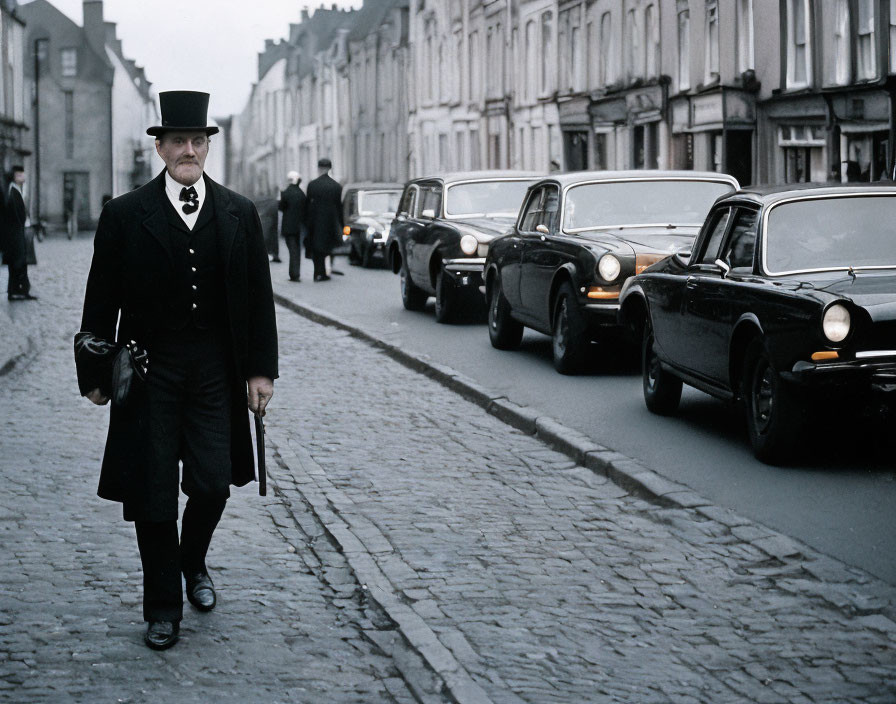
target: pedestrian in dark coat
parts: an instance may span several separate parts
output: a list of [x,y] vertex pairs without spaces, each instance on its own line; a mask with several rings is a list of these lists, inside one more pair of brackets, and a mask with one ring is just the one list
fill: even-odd
[[311,250],[314,267],[314,281],[330,280],[326,268],[326,257],[330,256],[333,250],[342,243],[343,218],[342,201],[342,186],[328,175],[332,165],[330,159],[324,158],[318,162],[319,176],[308,184],[307,193],[307,222],[308,236],[306,248]]
[[[213,182],[203,171],[211,136],[219,130],[206,124],[208,93],[173,91],[160,93],[162,125],[148,129],[167,168],[151,182],[106,204],[99,220],[85,298],[81,330],[107,340],[134,341],[149,352],[149,367],[145,382],[133,389],[125,405],[113,404],[98,493],[101,497],[123,503],[124,520],[134,521],[144,573],[144,619],[149,623],[144,639],[151,648],[165,649],[176,643],[183,606],[183,573],[190,603],[205,612],[215,607],[216,594],[205,564],[206,552],[229,495],[229,485],[243,486],[255,477],[248,410],[263,416],[278,374],[276,325],[268,260],[258,215],[250,200]],[[79,366],[80,392],[98,405],[108,403],[109,391],[96,387]],[[178,541],[177,518],[180,487],[188,497]]]
[[36,300],[30,292],[30,282],[28,277],[27,250],[25,230],[28,217],[21,189],[25,181],[25,172],[23,166],[14,166],[8,189],[5,224],[6,232],[3,259],[9,270],[8,291],[8,301]]
[[289,281],[300,282],[301,256],[301,242],[307,232],[305,224],[306,212],[306,196],[300,187],[301,179],[296,171],[290,171],[287,175],[289,185],[281,193],[278,207],[282,214],[281,232],[286,242],[289,253]]

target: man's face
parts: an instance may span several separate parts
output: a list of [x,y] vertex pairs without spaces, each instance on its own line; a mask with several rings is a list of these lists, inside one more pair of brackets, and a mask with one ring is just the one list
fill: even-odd
[[171,131],[163,134],[155,141],[157,152],[165,163],[168,171],[174,180],[188,187],[198,181],[202,174],[209,147],[209,141],[205,131]]
[[13,177],[14,183],[20,186],[24,184],[26,179],[24,171],[15,171]]

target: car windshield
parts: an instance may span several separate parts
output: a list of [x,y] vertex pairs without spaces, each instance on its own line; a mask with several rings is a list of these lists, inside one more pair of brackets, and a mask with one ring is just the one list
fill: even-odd
[[726,182],[687,180],[641,180],[591,183],[573,186],[567,190],[563,211],[563,230],[574,231],[596,228],[641,225],[700,225],[717,198],[733,191],[733,186]]
[[896,220],[896,195],[864,195],[816,198],[782,203],[771,208],[768,213],[765,231],[765,266],[770,275],[800,271],[842,269],[868,267],[896,267],[896,239],[893,232],[893,224]]
[[485,181],[459,184],[448,187],[446,191],[446,212],[447,216],[500,215],[515,216],[519,210],[528,187],[532,180],[514,181],[502,180],[500,181]]
[[367,214],[395,213],[401,195],[401,191],[387,191],[365,192],[359,192],[359,213]]

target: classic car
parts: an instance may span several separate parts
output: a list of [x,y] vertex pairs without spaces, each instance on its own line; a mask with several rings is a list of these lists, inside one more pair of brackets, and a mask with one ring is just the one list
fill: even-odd
[[810,408],[834,410],[837,396],[854,401],[876,397],[886,406],[896,387],[896,218],[896,186],[877,184],[742,190],[715,203],[691,251],[679,253],[626,282],[620,297],[620,318],[642,332],[643,391],[647,409],[658,414],[671,414],[678,408],[683,382],[721,399],[744,402],[750,443],[757,458],[771,464],[787,460],[811,415]]
[[436,320],[446,323],[463,313],[483,308],[484,301],[481,293],[483,265],[490,240],[511,228],[527,189],[541,174],[519,171],[480,171],[424,177],[412,180],[405,187],[392,228],[389,258],[393,272],[401,275],[401,295],[404,308],[411,310],[423,310],[429,296],[435,296]]
[[489,334],[493,347],[510,350],[520,344],[524,326],[552,336],[553,364],[560,373],[576,373],[585,362],[591,341],[618,333],[618,295],[624,280],[692,242],[715,199],[737,189],[737,180],[727,175],[707,172],[638,170],[567,173],[551,176],[531,185],[513,231],[492,243],[484,266]]
[[396,183],[357,183],[346,186],[343,192],[344,227],[343,234],[348,238],[349,248],[348,255],[350,263],[368,267],[372,266],[375,260],[385,261],[386,245],[389,237],[391,225],[403,187]]

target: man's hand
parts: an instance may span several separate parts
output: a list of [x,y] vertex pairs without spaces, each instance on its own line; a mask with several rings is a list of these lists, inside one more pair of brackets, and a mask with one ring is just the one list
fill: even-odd
[[258,376],[248,379],[248,407],[254,413],[262,417],[265,415],[265,409],[273,394],[273,381],[269,378],[261,376]]
[[99,388],[95,388],[95,389],[88,393],[86,396],[91,402],[97,405],[105,405],[110,401],[109,397],[103,395]]

